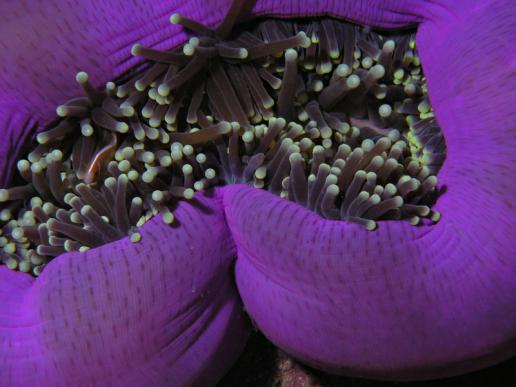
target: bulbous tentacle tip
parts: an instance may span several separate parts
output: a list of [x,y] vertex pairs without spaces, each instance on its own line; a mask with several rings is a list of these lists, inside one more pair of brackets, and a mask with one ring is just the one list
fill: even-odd
[[131,54],[134,56],[137,56],[141,55],[143,47],[140,43],[136,43],[132,46],[131,50]]
[[170,16],[170,22],[173,24],[180,24],[182,20],[181,14],[175,13]]

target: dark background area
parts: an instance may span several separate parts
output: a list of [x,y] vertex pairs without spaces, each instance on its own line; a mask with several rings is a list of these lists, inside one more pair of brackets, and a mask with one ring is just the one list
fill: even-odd
[[230,371],[220,382],[216,387],[296,387],[300,386],[307,387],[398,387],[453,387],[457,386],[472,387],[516,387],[516,357],[486,369],[460,376],[437,380],[418,382],[385,382],[364,379],[341,377],[325,374],[301,365],[297,363],[279,350],[260,333],[254,332],[251,337],[241,357]]

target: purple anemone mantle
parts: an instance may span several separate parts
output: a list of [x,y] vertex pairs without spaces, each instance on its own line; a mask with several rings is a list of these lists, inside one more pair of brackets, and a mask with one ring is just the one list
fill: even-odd
[[[512,174],[516,163],[516,57],[513,47],[516,36],[516,10],[510,0],[488,1],[403,0],[281,1],[265,0],[256,2],[251,14],[288,17],[327,15],[384,28],[418,27],[417,42],[434,109],[447,141],[448,158],[438,177],[447,190],[435,207],[444,215],[438,225],[415,227],[399,222],[384,222],[372,233],[350,223],[324,220],[304,208],[264,192],[238,184],[196,197],[201,206],[181,203],[175,213],[181,225],[172,229],[156,219],[142,227],[142,243],[134,245],[126,239],[83,253],[66,254],[53,260],[38,280],[0,266],[0,385],[211,385],[227,371],[242,349],[251,328],[241,304],[268,338],[285,351],[308,364],[332,372],[391,379],[420,379],[455,374],[485,366],[516,354],[516,180]],[[96,86],[115,78],[138,62],[129,52],[135,42],[159,49],[172,48],[186,39],[178,27],[168,24],[169,15],[175,11],[214,27],[222,20],[230,1],[92,1],[55,0],[40,2],[6,0],[0,4],[0,131],[0,187],[8,184],[15,161],[27,141],[53,117],[56,105],[81,92],[73,82],[76,71],[87,70]]]

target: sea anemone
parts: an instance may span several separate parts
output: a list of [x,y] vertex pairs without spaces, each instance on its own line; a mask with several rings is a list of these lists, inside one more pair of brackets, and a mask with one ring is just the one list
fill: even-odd
[[[47,106],[54,95],[72,97],[59,88],[46,65],[24,70],[25,61],[12,55],[22,66],[4,69],[7,93],[3,96],[6,138],[24,138],[36,130],[38,145],[17,163],[19,184],[0,190],[3,260],[7,267],[40,276],[37,280],[2,268],[0,337],[7,378],[13,384],[27,384],[39,377],[89,384],[93,381],[184,385],[213,383],[225,372],[243,347],[250,326],[243,314],[239,294],[254,324],[276,345],[307,364],[332,372],[393,379],[420,379],[463,372],[514,355],[516,282],[510,233],[514,208],[505,197],[515,185],[505,174],[512,163],[510,125],[494,111],[511,101],[492,86],[495,75],[514,83],[506,73],[478,77],[481,61],[454,63],[461,53],[478,50],[471,23],[476,20],[478,41],[490,36],[494,18],[477,19],[486,10],[508,24],[502,2],[460,10],[426,2],[416,3],[411,16],[401,6],[388,3],[365,13],[362,2],[350,8],[318,4],[314,11],[287,3],[283,7],[234,1],[221,22],[174,12],[169,20],[193,33],[182,47],[169,51],[185,37],[163,32],[165,41],[157,45],[154,32],[136,37],[134,27],[119,26],[124,33],[97,50],[131,46],[130,52],[148,62],[121,61],[116,65],[92,66],[99,58],[80,58],[76,71],[91,66],[98,78],[109,82],[101,89],[84,70],[74,75],[86,96],[60,100],[55,121],[47,107],[36,116],[30,103],[36,96],[22,92],[44,82],[58,88],[37,98],[38,106]],[[325,14],[372,26],[364,28],[330,18],[289,21],[271,19],[232,28],[252,10],[254,15],[301,16]],[[84,31],[65,20],[46,36],[45,47],[58,57],[49,37],[64,39],[63,25],[80,36]],[[1,154],[9,168],[1,175],[5,186],[22,140]],[[422,21],[416,39],[404,32],[378,32],[374,27],[402,27]],[[22,49],[23,31],[8,23],[13,30],[5,46],[13,52]],[[482,118],[470,119],[479,93],[497,102],[484,104]],[[143,8],[156,14],[157,26],[163,21],[161,6]],[[486,119],[505,136],[482,130]],[[70,64],[75,52],[66,44],[62,53]],[[488,47],[492,58],[502,51],[498,41]],[[461,66],[462,74],[451,78],[449,69]],[[431,57],[437,47],[449,55]],[[73,21],[79,10],[74,7],[67,16]],[[233,256],[238,293],[232,280]],[[82,364],[90,365],[87,375],[80,370]],[[495,157],[481,157],[492,148]],[[32,370],[28,375],[21,372],[22,365]],[[487,225],[496,236],[487,238]],[[109,4],[106,17],[117,7]]]

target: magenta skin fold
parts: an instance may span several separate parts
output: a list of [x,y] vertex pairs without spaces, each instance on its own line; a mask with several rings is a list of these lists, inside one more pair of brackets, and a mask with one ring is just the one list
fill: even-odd
[[[382,222],[374,233],[348,222],[325,220],[305,208],[263,191],[239,184],[216,188],[211,195],[196,194],[204,210],[182,201],[174,212],[182,224],[172,228],[155,218],[141,228],[142,241],[135,245],[126,238],[83,253],[67,253],[53,260],[38,279],[0,267],[0,385],[135,385],[213,386],[232,366],[244,347],[253,322],[275,345],[305,364],[333,373],[390,380],[417,380],[451,376],[488,366],[516,355],[516,206],[513,199],[516,183],[511,173],[516,165],[516,128],[514,117],[516,102],[516,58],[511,37],[516,36],[516,10],[509,0],[490,1],[257,1],[244,19],[266,16],[285,18],[327,16],[390,30],[417,27],[417,45],[436,117],[447,142],[447,159],[439,173],[439,184],[448,188],[434,207],[444,215],[437,224],[413,227],[404,222]],[[170,15],[177,12],[213,28],[222,22],[231,1],[101,1],[87,2],[54,0],[38,4],[25,0],[0,3],[0,45],[4,54],[0,66],[0,188],[9,185],[16,161],[29,141],[55,116],[55,106],[81,92],[74,80],[76,72],[87,69],[94,86],[100,86],[142,62],[130,54],[134,42],[157,49],[171,49],[188,39],[180,27],[169,24]]]

